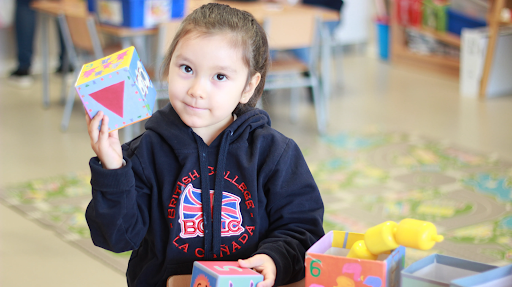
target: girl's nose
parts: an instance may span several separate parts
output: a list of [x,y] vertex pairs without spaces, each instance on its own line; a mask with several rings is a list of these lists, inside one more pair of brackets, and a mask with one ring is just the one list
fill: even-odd
[[193,80],[191,85],[188,91],[188,95],[194,97],[201,98],[202,100],[205,96],[205,89],[204,91],[205,86],[204,85],[199,77],[198,77]]

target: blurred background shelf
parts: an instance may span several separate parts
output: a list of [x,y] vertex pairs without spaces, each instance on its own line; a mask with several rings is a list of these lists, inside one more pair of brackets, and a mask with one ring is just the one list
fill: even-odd
[[410,27],[408,28],[416,31],[418,31],[417,32],[431,37],[442,42],[458,47],[460,47],[461,41],[460,36],[449,32],[441,32],[431,28],[421,27]]
[[[455,49],[460,49],[461,43],[460,33],[460,26],[458,31],[452,32],[442,32],[432,28],[427,28],[421,23],[414,23],[411,25],[404,25],[401,18],[404,15],[398,15],[399,8],[403,0],[391,0],[389,9],[390,17],[389,22],[391,35],[390,36],[390,50],[391,60],[393,64],[412,66],[421,69],[427,69],[439,73],[443,73],[450,76],[459,77],[460,65],[460,60],[456,53],[452,53],[446,56],[433,53],[420,53],[411,47],[411,34],[414,34],[418,37],[427,37],[434,42],[441,43],[440,45]],[[489,30],[489,39],[480,87],[480,98],[485,98],[485,92],[488,84],[490,69],[494,60],[494,53],[496,45],[498,30],[503,26],[512,24],[509,18],[507,21],[502,18],[504,10],[512,8],[512,0],[488,0],[488,11],[481,15],[487,15],[486,19],[486,24]],[[423,2],[419,0],[409,0],[410,3]],[[467,19],[471,19],[472,15],[468,15]],[[448,12],[453,15],[453,11]],[[416,20],[412,18],[408,20]]]

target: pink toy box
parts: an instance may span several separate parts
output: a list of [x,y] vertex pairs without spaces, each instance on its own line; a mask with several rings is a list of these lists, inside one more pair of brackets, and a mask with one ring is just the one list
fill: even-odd
[[330,231],[310,248],[306,253],[306,287],[328,287],[337,286],[372,287],[399,286],[400,278],[400,273],[404,266],[405,252],[405,247],[400,246],[387,254],[381,254],[377,260],[368,260],[349,258],[346,257],[350,249],[355,242],[364,239],[364,234],[355,233],[340,231]]

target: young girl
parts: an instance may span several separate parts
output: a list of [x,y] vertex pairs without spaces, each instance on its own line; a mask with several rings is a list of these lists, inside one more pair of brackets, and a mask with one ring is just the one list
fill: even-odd
[[[127,278],[128,286],[163,286],[170,275],[191,274],[194,261],[203,260],[239,261],[240,266],[252,268],[264,275],[264,281],[257,286],[277,286],[298,281],[304,277],[304,259],[306,250],[324,234],[322,226],[323,204],[316,184],[296,143],[271,128],[268,113],[254,107],[263,91],[269,56],[266,36],[261,27],[249,13],[218,4],[210,3],[199,8],[184,19],[168,51],[163,72],[168,79],[170,104],[155,113],[146,124],[146,132],[121,147],[117,131],[107,132],[108,117],[99,112],[92,120],[86,115],[92,147],[97,156],[90,161],[93,197],[86,211],[86,216],[94,243],[98,246],[116,252],[133,251],[128,265]],[[102,119],[101,130],[97,128]]]

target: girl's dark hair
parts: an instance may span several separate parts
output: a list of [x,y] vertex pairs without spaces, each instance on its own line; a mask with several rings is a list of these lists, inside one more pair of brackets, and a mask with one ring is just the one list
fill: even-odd
[[215,3],[208,3],[196,9],[183,20],[167,52],[161,68],[162,79],[167,78],[172,57],[178,43],[185,36],[192,32],[207,35],[222,33],[230,34],[233,38],[233,44],[243,49],[243,60],[249,70],[246,85],[255,73],[260,73],[261,79],[252,96],[246,104],[239,104],[235,110],[236,114],[242,113],[246,107],[254,107],[261,96],[263,92],[268,67],[270,62],[269,57],[269,51],[267,38],[265,32],[261,26],[250,13],[236,9],[226,5]]

